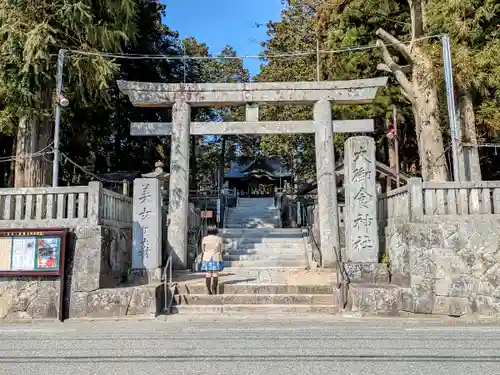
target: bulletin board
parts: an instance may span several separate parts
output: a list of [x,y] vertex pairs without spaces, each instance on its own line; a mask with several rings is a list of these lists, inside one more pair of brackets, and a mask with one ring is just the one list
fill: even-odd
[[64,228],[57,228],[55,229],[0,229],[0,276],[59,276],[63,273],[64,267],[64,259],[68,229]]

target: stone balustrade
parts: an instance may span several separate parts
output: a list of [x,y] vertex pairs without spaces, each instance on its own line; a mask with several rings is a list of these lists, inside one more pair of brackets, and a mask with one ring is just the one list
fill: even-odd
[[422,197],[423,203],[423,211],[424,215],[463,215],[486,214],[500,214],[500,181],[483,181],[479,182],[461,182],[457,183],[453,182],[440,183],[426,182],[422,183],[423,191]]
[[407,218],[417,222],[421,218],[427,217],[446,216],[487,215],[500,214],[500,181],[460,182],[424,182],[419,178],[411,178],[409,184],[379,196],[378,209],[379,221]]
[[107,221],[117,222],[124,223],[132,223],[133,209],[132,198],[117,193],[106,189],[102,189],[101,200],[102,198],[102,208],[100,214],[101,219]]
[[410,214],[410,204],[409,199],[410,197],[409,192],[408,185],[392,190],[385,194],[379,195],[378,206],[378,221],[381,222],[390,218],[409,218]]
[[0,228],[21,227],[73,227],[87,225],[109,225],[113,222],[119,222],[121,227],[125,223],[132,225],[132,199],[103,188],[100,182],[92,182],[87,186],[20,188],[0,188]]

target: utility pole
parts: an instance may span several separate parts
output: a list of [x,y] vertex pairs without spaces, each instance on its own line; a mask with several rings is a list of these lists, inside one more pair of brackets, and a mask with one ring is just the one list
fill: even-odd
[[442,48],[445,80],[446,86],[447,100],[448,114],[450,123],[452,150],[452,157],[454,181],[460,181],[458,162],[457,131],[457,125],[454,93],[452,64],[450,42],[448,35],[444,34],[442,38]]
[[64,102],[62,102],[62,83],[63,79],[64,57],[66,51],[64,49],[60,49],[58,55],[57,63],[56,80],[56,102],[55,115],[54,138],[54,151],[53,164],[52,187],[58,187],[60,152],[59,148],[60,138],[60,125],[61,107],[65,102],[67,106],[67,100]]
[[320,81],[321,76],[320,73],[320,49],[319,42],[319,38],[317,35],[316,44],[316,77],[317,81]]
[[396,182],[398,189],[400,186],[400,173],[399,152],[399,143],[398,138],[397,117],[397,110],[395,105],[392,106],[393,112],[393,118],[394,140],[395,157],[396,177]]

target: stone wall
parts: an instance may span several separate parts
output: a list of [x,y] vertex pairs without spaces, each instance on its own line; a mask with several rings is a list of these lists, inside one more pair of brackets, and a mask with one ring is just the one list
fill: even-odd
[[500,316],[500,215],[476,215],[458,216],[445,218],[437,216],[424,218],[418,223],[405,222],[391,223],[386,230],[387,249],[389,253],[393,281],[407,287],[402,292],[402,310],[417,313],[427,313],[457,316],[472,314],[484,316]]
[[[117,286],[126,279],[131,260],[131,233],[130,228],[103,226],[82,226],[71,229],[66,255],[65,289],[65,317],[72,317],[79,313],[82,298],[101,288],[111,288]],[[60,293],[60,277],[0,277],[0,319],[21,318],[58,318],[60,305],[59,301]]]
[[[64,314],[65,318],[77,315],[83,299],[89,298],[90,294],[98,289],[116,287],[126,279],[131,260],[131,203],[130,199],[103,189],[101,183],[92,183],[88,186],[76,187],[17,189],[0,189],[0,205],[3,209],[0,214],[0,228],[70,228],[65,257],[65,267]],[[44,276],[46,277],[0,277],[0,319],[41,318],[55,319],[59,317],[61,281],[59,277]]]

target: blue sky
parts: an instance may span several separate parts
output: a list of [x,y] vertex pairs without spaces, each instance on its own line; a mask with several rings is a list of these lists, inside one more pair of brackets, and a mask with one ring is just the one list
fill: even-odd
[[[181,38],[194,37],[199,41],[207,44],[212,55],[218,54],[224,46],[229,45],[233,46],[239,55],[258,55],[261,50],[259,42],[267,39],[265,27],[256,28],[255,24],[265,24],[270,20],[279,20],[282,7],[281,0],[161,0],[167,7],[167,15],[163,22],[172,29],[179,32]],[[259,72],[260,60],[256,59],[247,59],[243,62],[253,76]]]

